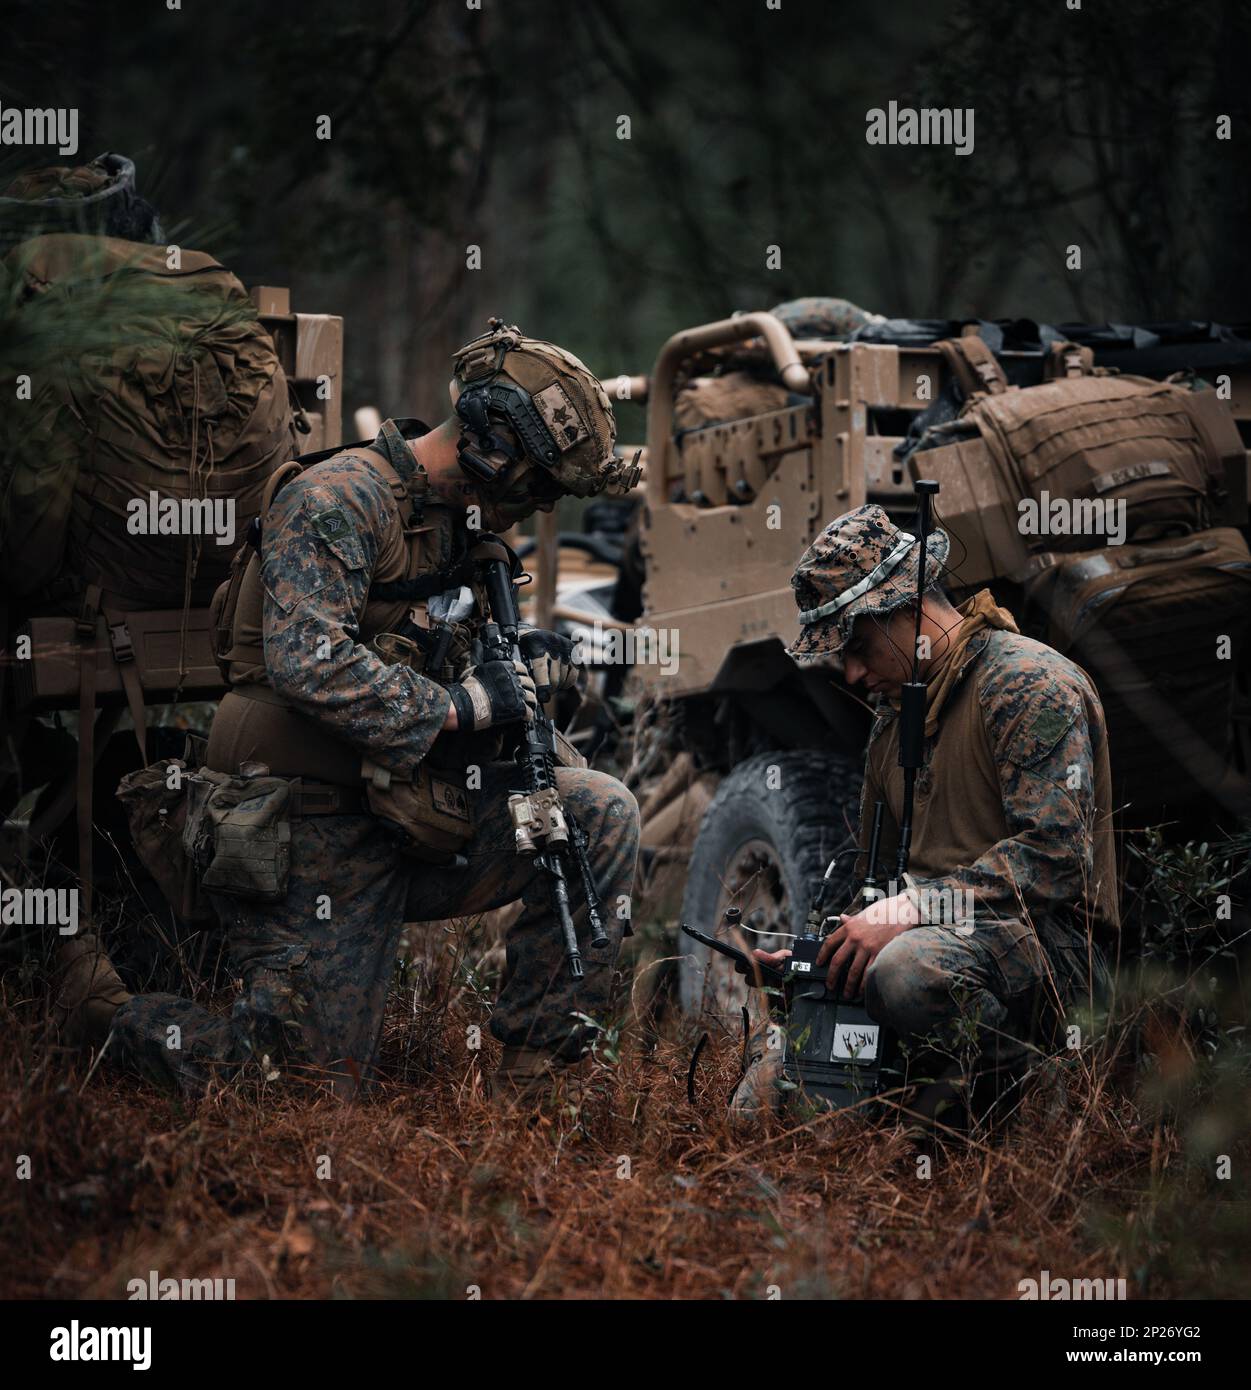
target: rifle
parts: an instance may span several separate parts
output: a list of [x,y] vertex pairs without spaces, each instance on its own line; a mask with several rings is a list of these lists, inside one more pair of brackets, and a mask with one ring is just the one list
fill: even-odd
[[[848,1002],[829,989],[824,978],[814,978],[817,955],[826,936],[835,929],[842,916],[825,916],[826,902],[838,863],[854,849],[842,851],[830,861],[814,896],[802,934],[796,938],[781,975],[786,1020],[783,1077],[807,1096],[830,1109],[844,1108],[880,1093],[895,1072],[895,1039],[869,1016],[862,999]],[[915,487],[918,504],[920,556],[918,570],[917,607],[911,679],[901,687],[899,764],[904,770],[903,808],[892,888],[904,882],[910,853],[916,775],[923,762],[926,684],[919,679],[919,647],[922,597],[926,586],[927,543],[932,527],[930,505],[940,486],[933,480],[917,480]],[[866,906],[888,895],[877,877],[884,803],[876,802],[865,873],[855,896]],[[756,973],[764,984],[778,983],[775,972],[731,945],[682,924],[682,932],[739,961],[750,979]],[[731,930],[739,924],[739,909],[728,908],[722,923]]]
[[[592,948],[600,949],[610,942],[603,926],[600,900],[587,854],[585,837],[572,814],[564,806],[554,779],[557,760],[555,725],[540,705],[533,720],[526,723],[515,755],[524,783],[524,790],[509,794],[508,804],[518,853],[530,855],[548,878],[554,911],[560,926],[572,978],[583,979],[584,969],[570,906],[568,887],[571,866],[579,874],[587,905]],[[491,621],[482,626],[482,643],[490,659],[521,661],[533,675],[529,661],[523,656],[518,639],[520,622],[510,551],[494,537],[483,536],[474,553],[487,593]]]

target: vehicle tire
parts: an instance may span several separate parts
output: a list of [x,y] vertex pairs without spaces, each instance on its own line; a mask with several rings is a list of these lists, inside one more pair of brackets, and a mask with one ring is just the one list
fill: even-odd
[[[862,774],[858,763],[842,753],[809,751],[768,752],[743,761],[722,781],[704,816],[691,855],[681,920],[715,936],[727,906],[739,906],[745,931],[737,944],[777,949],[790,943],[781,933],[801,933],[813,892],[835,854],[856,844]],[[687,1018],[714,1015],[728,1026],[736,1028],[750,991],[730,960],[684,935],[679,937],[678,981],[680,1008]],[[851,895],[856,856],[847,854],[833,873],[826,906],[836,911],[845,906]]]

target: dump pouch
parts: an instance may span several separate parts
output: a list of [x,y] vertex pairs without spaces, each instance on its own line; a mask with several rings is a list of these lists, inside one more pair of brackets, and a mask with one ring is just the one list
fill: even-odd
[[198,892],[196,868],[184,849],[183,837],[189,806],[190,777],[202,762],[204,740],[190,735],[183,758],[158,761],[123,777],[116,792],[126,811],[132,840],[139,859],[181,922],[193,925],[209,925],[214,919],[210,907]]

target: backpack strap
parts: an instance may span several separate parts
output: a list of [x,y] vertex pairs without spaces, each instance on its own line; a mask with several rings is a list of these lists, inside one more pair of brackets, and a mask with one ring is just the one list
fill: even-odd
[[1095,374],[1093,349],[1066,341],[1052,342],[1043,362],[1043,381],[1067,378],[1079,378]]
[[[264,664],[261,650],[235,644],[235,627],[240,591],[250,564],[260,553],[262,522],[281,488],[304,471],[305,463],[298,460],[289,460],[280,465],[267,479],[257,515],[248,526],[243,543],[238,546],[232,558],[228,579],[218,588],[209,611],[215,618],[210,637],[214,659],[223,678],[229,685],[229,670],[232,663],[247,661]],[[216,594],[222,594],[220,605]]]
[[[278,492],[289,482],[304,471],[306,464],[297,459],[284,462],[268,478],[264,489],[258,514],[258,519],[263,519],[267,514]],[[250,533],[247,539],[251,540]]]
[[424,467],[415,457],[405,441],[414,435],[403,432],[405,426],[419,426],[420,422],[407,420],[395,421],[389,419],[384,421],[375,440],[365,447],[381,461],[381,469],[401,510],[406,499],[410,504],[410,516],[406,525],[414,526],[422,523],[425,507],[430,493],[429,480]]
[[[429,432],[419,420],[385,420],[376,439],[333,448],[282,463],[267,479],[257,516],[248,528],[244,543],[236,550],[213,632],[215,658],[226,680],[231,662],[246,661],[263,664],[263,652],[236,644],[234,635],[239,595],[249,564],[260,552],[264,520],[281,488],[315,464],[344,455],[368,456],[368,461],[381,472],[402,515],[406,501],[411,504],[409,526],[421,524],[430,487],[426,471],[409,450],[406,439]],[[448,576],[441,574],[420,579],[370,587],[371,599],[426,598],[449,586]]]
[[[229,668],[234,660],[242,660],[257,653],[241,650],[237,657],[234,633],[235,620],[241,587],[251,561],[257,552],[246,539],[236,550],[231,562],[230,573],[224,585],[224,593],[220,607],[216,601],[216,594],[210,612],[216,611],[216,620],[211,636],[214,659],[223,678],[229,685]],[[263,653],[259,653],[259,659],[263,663]]]
[[1007,379],[998,361],[982,338],[973,333],[956,338],[940,340],[935,345],[942,353],[966,401],[988,394],[999,395],[1008,388]]

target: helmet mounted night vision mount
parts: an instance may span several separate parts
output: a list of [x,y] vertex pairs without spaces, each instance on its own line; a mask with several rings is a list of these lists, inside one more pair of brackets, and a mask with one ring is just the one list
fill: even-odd
[[[462,434],[457,443],[457,456],[461,469],[474,481],[489,484],[500,482],[504,473],[517,463],[528,461],[544,469],[550,468],[559,460],[560,450],[527,391],[515,383],[490,380],[483,382],[471,382],[463,388],[455,403],[456,413],[462,424]],[[493,421],[501,418],[513,434],[513,440],[498,432]]]

